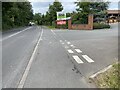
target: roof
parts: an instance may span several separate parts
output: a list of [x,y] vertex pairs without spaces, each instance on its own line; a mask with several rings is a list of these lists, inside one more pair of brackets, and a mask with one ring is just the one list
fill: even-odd
[[119,13],[120,15],[120,10],[107,10],[107,13],[110,14],[118,14]]

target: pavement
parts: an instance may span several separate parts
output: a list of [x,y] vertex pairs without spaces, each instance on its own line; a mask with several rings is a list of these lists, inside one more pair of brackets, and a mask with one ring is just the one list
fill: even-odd
[[30,28],[29,29],[19,33],[10,35],[3,37],[3,60],[2,58],[3,64],[2,62],[3,68],[3,86],[6,87],[15,87],[20,83],[18,83],[20,79],[21,79],[26,66],[27,66],[30,57],[40,35],[40,41],[37,49],[36,54],[33,59],[32,63],[29,70],[29,71],[25,80],[23,77],[24,84],[24,88],[95,88],[96,86],[88,80],[89,76],[95,73],[109,65],[117,61],[118,61],[118,24],[111,24],[112,28],[111,29],[101,30],[91,30],[93,31],[85,30],[51,30],[45,27],[46,26],[40,27],[34,26]]

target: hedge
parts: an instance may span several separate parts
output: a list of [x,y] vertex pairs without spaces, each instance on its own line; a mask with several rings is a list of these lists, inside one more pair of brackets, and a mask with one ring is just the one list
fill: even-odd
[[110,28],[110,25],[109,24],[99,23],[94,23],[93,26],[94,29],[101,29]]

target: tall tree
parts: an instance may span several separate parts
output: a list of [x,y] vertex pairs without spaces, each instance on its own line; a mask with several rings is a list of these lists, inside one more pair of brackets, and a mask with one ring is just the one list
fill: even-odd
[[97,14],[98,15],[99,13],[99,17],[102,17],[106,15],[106,11],[108,8],[109,2],[84,2],[84,0],[80,1],[82,2],[77,1],[79,2],[75,2],[75,3],[78,8],[76,10],[79,12],[77,13],[81,15],[80,19],[79,17],[78,20],[81,20],[82,17],[83,19],[82,18],[83,23],[87,23],[87,18],[88,14],[94,14],[95,19]]
[[51,20],[50,22],[52,25],[52,21],[53,23],[57,18],[57,14],[55,13],[62,11],[63,10],[63,6],[62,6],[61,2],[60,2],[57,0],[55,0],[52,5],[49,5],[49,9],[48,12],[50,16]]
[[108,9],[109,2],[84,2],[84,0],[81,2],[75,2],[75,3],[78,8],[76,9],[79,13],[80,12],[88,14],[94,14],[105,11]]
[[33,16],[33,20],[39,25],[42,25],[42,17],[41,13],[35,13],[34,18]]
[[32,5],[31,6],[30,2],[3,2],[2,5],[2,23],[3,29],[7,29],[16,27],[17,26],[22,26],[27,25],[30,20],[31,20],[33,16]]

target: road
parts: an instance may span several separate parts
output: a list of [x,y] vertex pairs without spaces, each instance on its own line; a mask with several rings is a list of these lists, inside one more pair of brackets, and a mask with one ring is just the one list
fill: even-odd
[[3,39],[2,44],[2,84],[3,88],[8,87],[8,88],[11,87],[16,88],[17,85],[22,75],[25,68],[32,53],[35,45],[37,41],[41,31],[40,27],[32,26],[34,27],[31,27],[19,28],[19,30],[15,30],[10,32],[3,33],[2,38],[3,36],[2,41]]
[[41,35],[41,37],[37,50],[36,55],[35,55],[26,79],[25,80],[24,84],[24,88],[88,88],[97,87],[92,83],[91,85],[88,80],[89,76],[93,74],[118,60],[118,29],[117,24],[111,24],[112,28],[107,30],[94,30],[90,31],[80,30],[82,31],[76,30],[52,30],[45,28],[47,27],[42,27],[34,26],[22,32],[16,34],[12,33],[13,34],[3,35],[3,60],[2,58],[3,64],[2,62],[3,68],[3,87],[16,87],[21,78],[22,78],[23,72],[28,63],[29,59],[36,44],[39,36]]

